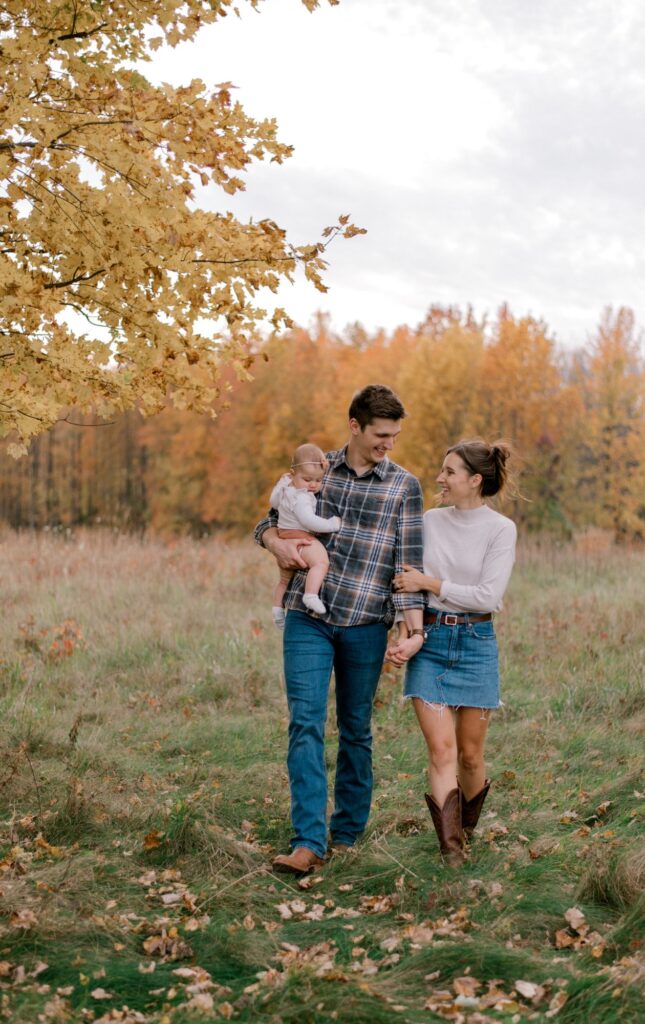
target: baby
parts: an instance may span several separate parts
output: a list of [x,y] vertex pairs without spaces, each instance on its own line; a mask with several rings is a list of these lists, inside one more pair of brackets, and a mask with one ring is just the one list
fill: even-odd
[[[325,548],[321,542],[310,537],[312,533],[330,533],[340,531],[341,521],[338,515],[327,519],[315,515],[316,494],[320,489],[323,477],[328,467],[328,462],[321,449],[311,443],[298,446],[294,454],[290,471],[281,477],[271,493],[270,506],[278,510],[278,534],[281,539],[312,539],[312,543],[300,548],[300,554],[308,567],[304,593],[302,599],[306,608],[321,615],[326,613],[326,608],[319,596],[320,588],[329,567],[329,560]],[[280,580],[274,589],[272,614],[275,625],[280,629],[284,629],[285,611],[282,604],[287,587],[295,570],[280,570]]]

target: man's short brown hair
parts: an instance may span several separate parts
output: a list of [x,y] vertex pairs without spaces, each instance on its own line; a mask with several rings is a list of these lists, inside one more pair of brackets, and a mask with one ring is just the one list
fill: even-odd
[[397,395],[387,386],[375,384],[364,387],[355,393],[349,408],[349,419],[355,419],[359,424],[362,430],[376,418],[381,418],[396,421],[403,419],[406,415],[403,405]]

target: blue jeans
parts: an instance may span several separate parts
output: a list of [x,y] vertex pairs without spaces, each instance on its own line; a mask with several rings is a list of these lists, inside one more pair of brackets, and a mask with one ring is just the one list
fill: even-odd
[[352,845],[365,828],[370,810],[373,781],[371,718],[373,702],[383,662],[387,639],[387,626],[381,623],[349,627],[334,626],[295,610],[288,610],[284,633],[284,664],[289,717],[288,767],[291,797],[291,813],[294,832],[291,847],[304,846],[323,857],[327,846],[327,777],[324,752],[324,736],[331,671],[335,673],[337,719],[339,738],[334,795],[336,804],[330,821],[330,832],[334,842]]

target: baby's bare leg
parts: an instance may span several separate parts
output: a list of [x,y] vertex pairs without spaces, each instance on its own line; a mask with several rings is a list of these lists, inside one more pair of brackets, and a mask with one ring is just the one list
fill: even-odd
[[294,574],[294,570],[280,569],[280,573],[279,580],[274,589],[273,594],[273,607],[281,607],[287,587],[291,579]]
[[329,567],[329,560],[326,549],[321,542],[317,540],[313,540],[311,544],[300,549],[300,553],[309,568],[306,579],[305,588],[305,594],[318,594],[323,581]]

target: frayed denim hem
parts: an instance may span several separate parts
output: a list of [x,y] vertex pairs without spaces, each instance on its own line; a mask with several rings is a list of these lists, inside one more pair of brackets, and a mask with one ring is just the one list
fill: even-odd
[[494,710],[498,710],[504,706],[502,700],[496,706],[482,706],[462,704],[450,705],[444,702],[435,702],[429,701],[417,694],[404,694],[403,699],[407,701],[416,699],[421,701],[427,707],[441,715],[442,715],[445,709],[456,710],[469,707],[476,707],[482,712],[481,719],[484,720],[487,716],[483,712],[489,712]]

